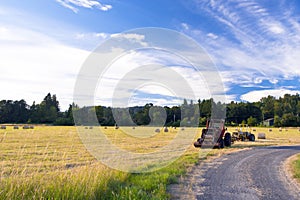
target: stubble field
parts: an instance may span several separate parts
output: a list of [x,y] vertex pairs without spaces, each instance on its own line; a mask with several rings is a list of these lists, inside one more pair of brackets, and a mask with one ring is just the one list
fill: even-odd
[[[221,150],[202,150],[196,149],[192,146],[178,159],[173,163],[157,171],[149,173],[133,174],[111,169],[95,159],[85,148],[78,135],[76,127],[37,126],[33,129],[18,129],[14,130],[12,126],[7,126],[7,130],[0,130],[0,199],[121,199],[167,199],[170,195],[165,191],[168,184],[176,182],[178,177],[182,175],[193,165],[201,159],[205,159],[212,155],[221,154],[243,148],[259,145],[294,144],[300,143],[300,131],[297,129],[284,129],[280,132],[278,128],[273,128],[271,132],[266,128],[256,128],[255,135],[261,132],[266,133],[266,140],[258,140],[255,142],[236,142],[232,147]],[[109,139],[113,143],[128,151],[143,153],[155,151],[163,147],[173,140],[179,130],[171,128],[167,133],[161,132],[155,133],[155,128],[151,127],[137,127],[134,131],[137,133],[149,133],[153,135],[149,138],[135,137],[129,136],[121,129],[108,128],[100,127]],[[235,131],[235,128],[229,128],[228,131]],[[188,127],[184,131],[189,132]],[[199,128],[199,135],[201,131]]]

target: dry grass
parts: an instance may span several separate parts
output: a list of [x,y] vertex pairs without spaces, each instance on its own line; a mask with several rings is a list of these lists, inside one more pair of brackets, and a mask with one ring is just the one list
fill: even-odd
[[[262,132],[266,133],[267,140],[259,140],[256,142],[238,142],[231,147],[223,150],[201,150],[190,147],[184,156],[183,156],[174,163],[156,172],[143,174],[130,174],[111,169],[100,163],[86,150],[79,137],[75,127],[63,127],[37,126],[33,129],[14,129],[9,125],[6,130],[0,130],[0,199],[119,199],[120,197],[136,199],[143,199],[147,198],[162,199],[168,198],[166,191],[166,185],[176,181],[177,177],[184,173],[188,168],[200,159],[205,159],[209,156],[218,154],[218,155],[239,149],[259,145],[282,144],[290,144],[300,142],[300,132],[296,129],[291,129],[280,131],[274,128],[271,133],[265,128],[256,128],[255,134]],[[180,129],[172,129],[167,133],[161,132],[157,134],[154,127],[137,127],[133,130],[132,127],[121,128],[116,130],[112,127],[108,127],[107,129],[101,128],[112,143],[123,149],[141,153],[146,153],[156,151],[172,141]],[[195,131],[195,129],[185,129],[184,134]],[[235,129],[230,127],[229,132]]]
[[[260,145],[282,145],[295,144],[299,144],[300,142],[300,132],[298,128],[283,128],[282,127],[281,132],[279,128],[271,128],[259,127],[255,127],[250,129],[249,129],[254,135],[255,133],[256,141],[257,142],[239,142],[235,145],[251,145],[255,146]],[[266,137],[266,139],[257,139],[258,135],[258,133],[265,133]],[[236,128],[231,127],[227,129],[230,133],[236,131]],[[245,132],[248,129],[244,129]],[[252,130],[255,129],[255,131]]]
[[[193,149],[186,154],[175,168],[170,167],[147,175],[134,175],[111,169],[97,161],[85,148],[79,137],[75,127],[63,127],[37,126],[33,129],[14,129],[8,126],[6,130],[0,130],[0,199],[84,199],[118,199],[121,195],[132,198],[151,198],[157,196],[157,198],[166,198],[167,196],[165,188],[166,184],[176,176],[185,170],[185,163],[195,162],[197,159],[197,150]],[[162,147],[172,140],[178,131],[173,130],[168,133],[161,132],[161,133],[154,135],[154,128],[145,128],[138,127],[134,130],[138,135],[131,131],[132,135],[127,135],[125,130],[121,128],[117,130],[112,127],[108,127],[107,129],[101,128],[112,142],[124,149],[137,152],[151,152]],[[162,182],[158,184],[152,181],[155,177]],[[141,189],[148,184],[148,190]],[[150,133],[152,136],[145,141]],[[162,180],[161,181],[161,177],[166,177]],[[97,131],[94,127],[93,131]]]

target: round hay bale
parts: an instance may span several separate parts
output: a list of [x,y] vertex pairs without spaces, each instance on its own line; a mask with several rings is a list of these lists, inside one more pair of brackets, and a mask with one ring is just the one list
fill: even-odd
[[258,139],[266,139],[266,134],[264,133],[258,133]]
[[256,132],[256,129],[253,129],[253,132]]
[[169,132],[168,128],[166,126],[164,129],[164,132]]
[[272,129],[270,127],[269,132],[272,132]]
[[89,129],[93,129],[93,126],[89,126]]
[[117,125],[116,124],[115,129],[119,129],[119,126]]
[[13,129],[19,129],[19,127],[18,126],[14,126]]
[[2,129],[6,129],[6,126],[2,125],[0,128]]
[[135,127],[132,127],[132,129],[135,129]]
[[24,128],[22,129],[29,129],[30,127],[26,125],[22,127]]
[[104,129],[107,129],[107,126],[105,126]]
[[186,129],[183,127],[182,126],[181,131],[184,131]]
[[88,129],[88,127],[85,127],[85,129]]
[[157,133],[160,133],[160,129],[156,128],[158,129],[155,129],[156,134]]
[[30,129],[34,129],[34,126],[29,126]]

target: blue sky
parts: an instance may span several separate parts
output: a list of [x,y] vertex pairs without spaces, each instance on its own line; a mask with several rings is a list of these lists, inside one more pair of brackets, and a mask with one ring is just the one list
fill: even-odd
[[[39,103],[48,92],[58,95],[63,110],[73,101],[73,90],[77,75],[86,58],[99,44],[117,34],[132,29],[146,27],[157,27],[170,29],[183,33],[197,41],[205,50],[217,67],[224,85],[227,101],[256,101],[269,94],[277,97],[286,93],[300,93],[300,2],[296,0],[233,0],[225,1],[203,0],[153,0],[149,1],[131,0],[39,0],[10,0],[0,2],[0,70],[1,88],[0,99],[11,99],[15,100],[24,98],[30,105],[34,99]],[[151,99],[158,104],[172,105],[178,103],[178,99],[172,97],[172,92],[168,92],[160,87],[148,85],[140,90],[133,102],[137,104],[142,104]],[[98,103],[110,105],[104,99],[109,99],[108,95],[101,100],[103,94],[114,89],[109,87],[97,97]],[[136,58],[122,60],[122,62],[136,62]],[[141,55],[145,59],[149,59],[149,55]],[[206,95],[198,95],[202,98],[210,97]],[[142,41],[144,37],[134,38]],[[186,74],[191,72],[186,71],[179,73]]]

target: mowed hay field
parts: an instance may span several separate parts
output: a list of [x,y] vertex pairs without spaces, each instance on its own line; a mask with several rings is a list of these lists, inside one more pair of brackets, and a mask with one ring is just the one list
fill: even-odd
[[[239,144],[246,145],[250,145],[252,144],[253,146],[260,145],[281,145],[296,144],[300,144],[300,133],[299,128],[294,127],[288,128],[277,128],[271,127],[273,128],[259,127],[253,127],[249,129],[243,129],[243,131],[250,131],[254,134],[256,138],[256,142],[237,142],[236,147],[238,143]],[[258,134],[260,133],[264,133],[266,137],[266,139],[258,139]],[[233,127],[229,127],[227,132],[236,132],[237,128]]]
[[[37,126],[33,129],[20,129],[14,130],[12,126],[7,126],[7,130],[0,130],[0,199],[119,199],[123,197],[126,199],[150,199],[167,199],[169,195],[166,192],[166,185],[175,181],[177,177],[184,173],[188,167],[198,161],[199,151],[192,147],[179,159],[173,164],[160,170],[151,173],[137,174],[131,174],[112,169],[102,164],[89,154],[82,143],[78,135],[76,127]],[[121,148],[136,152],[150,152],[156,149],[160,148],[173,139],[177,132],[174,128],[167,133],[155,133],[155,128],[136,128],[136,131],[148,132],[154,135],[145,142],[145,139],[141,138],[128,137],[121,129],[116,130],[113,126],[106,129],[100,127],[111,141],[116,144],[121,144]]]
[[[0,130],[0,199],[118,199],[122,198],[127,199],[168,199],[169,196],[166,191],[166,185],[176,182],[178,177],[185,173],[188,168],[198,162],[199,158],[205,158],[212,155],[225,153],[237,149],[258,145],[294,144],[300,142],[300,132],[296,129],[285,129],[281,132],[275,128],[270,132],[265,128],[256,128],[255,136],[260,132],[266,133],[266,140],[257,140],[257,142],[236,142],[232,147],[221,150],[200,150],[191,146],[183,156],[168,166],[155,172],[138,174],[131,174],[112,169],[102,164],[98,161],[87,151],[79,138],[76,127],[35,126],[35,129],[19,129],[15,130],[10,125],[4,130]],[[179,129],[170,128],[168,133],[155,133],[155,127],[138,127],[134,130],[138,134],[146,133],[147,136],[151,135],[150,139],[146,138],[127,136],[121,128],[116,130],[113,126],[106,129],[102,126],[101,129],[113,143],[126,150],[141,153],[151,152],[161,148],[173,140]],[[227,131],[234,131],[233,127]],[[184,130],[188,132],[189,128]],[[201,129],[198,130],[200,135]]]

